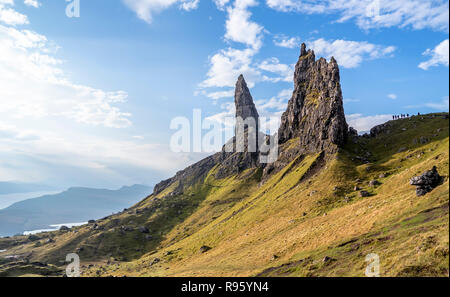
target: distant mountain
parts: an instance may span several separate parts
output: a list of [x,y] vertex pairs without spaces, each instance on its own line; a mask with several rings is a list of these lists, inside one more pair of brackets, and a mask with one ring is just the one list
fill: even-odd
[[132,186],[125,186],[117,190],[98,189],[75,187],[61,193],[52,195],[47,195],[18,202],[0,211],[0,236],[7,236],[32,230],[49,228],[49,225],[80,222],[87,221],[91,219],[97,219],[118,211],[135,203],[144,198],[151,193],[152,188],[144,185],[134,185]]
[[22,193],[26,193],[43,191],[54,190],[55,188],[47,185],[43,185],[30,183],[10,182],[4,182],[0,181],[0,195],[5,194]]

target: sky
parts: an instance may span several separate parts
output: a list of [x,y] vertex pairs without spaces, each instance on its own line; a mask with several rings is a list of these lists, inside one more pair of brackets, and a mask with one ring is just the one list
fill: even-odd
[[345,111],[348,123],[361,132],[392,118],[391,114],[448,111],[449,79],[449,2],[440,0],[305,0],[74,0],[0,0],[0,181],[36,182],[61,187],[82,186],[115,188],[136,183],[152,185],[208,155],[208,153],[178,153],[171,151],[169,144],[174,131],[170,129],[171,120],[179,116],[192,118],[194,109],[200,109],[203,117],[219,121],[232,114],[234,85],[240,73],[246,78],[260,115],[280,118],[292,93],[294,68],[302,41],[314,50],[317,58],[334,56],[340,67]]

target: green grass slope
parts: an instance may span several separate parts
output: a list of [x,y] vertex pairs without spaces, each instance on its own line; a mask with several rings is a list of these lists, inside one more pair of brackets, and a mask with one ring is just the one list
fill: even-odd
[[[374,253],[380,256],[380,276],[449,276],[449,218],[448,214],[449,184],[448,178],[449,122],[442,114],[431,114],[425,116],[388,122],[382,132],[375,137],[360,137],[353,139],[336,155],[328,156],[321,154],[295,156],[291,163],[262,183],[260,169],[251,169],[225,179],[216,179],[215,174],[218,168],[214,167],[205,178],[184,188],[183,194],[172,193],[181,185],[173,184],[157,195],[152,195],[124,212],[98,221],[96,226],[91,224],[70,230],[42,234],[32,240],[25,237],[0,239],[0,250],[7,249],[1,255],[16,255],[31,261],[45,261],[62,267],[66,253],[77,251],[82,259],[84,276],[352,276],[364,276],[366,254]],[[409,179],[431,168],[436,165],[443,179],[442,184],[423,197],[417,197],[413,186],[409,185]],[[359,197],[359,190],[369,191],[370,197]],[[370,186],[369,180],[379,180],[380,185]],[[292,141],[280,148],[286,150],[296,142]],[[142,232],[144,226],[149,229]]]

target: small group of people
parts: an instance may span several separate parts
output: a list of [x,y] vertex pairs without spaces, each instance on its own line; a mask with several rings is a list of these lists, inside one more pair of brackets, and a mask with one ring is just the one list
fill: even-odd
[[[404,118],[408,118],[411,116],[408,114],[401,114],[399,115],[394,115],[392,116],[393,120],[395,120]],[[421,115],[419,111],[417,114],[419,116]]]
[[393,120],[395,120],[403,118],[408,118],[409,116],[409,114],[403,114],[399,115],[395,115],[391,116],[393,117]]

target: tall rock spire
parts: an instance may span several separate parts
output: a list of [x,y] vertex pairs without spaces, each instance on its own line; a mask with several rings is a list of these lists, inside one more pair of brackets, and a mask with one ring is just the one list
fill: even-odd
[[220,165],[215,176],[217,178],[223,178],[230,175],[239,173],[247,169],[262,166],[259,162],[259,140],[264,138],[259,136],[259,116],[249,90],[242,74],[241,73],[236,84],[235,94],[236,122],[235,136],[224,145],[221,152]]
[[235,90],[235,96],[236,118],[240,117],[244,120],[250,117],[254,119],[258,123],[259,116],[254,103],[252,97],[248,88],[245,80],[242,74],[241,74],[238,79]]
[[303,151],[308,152],[315,152],[322,151],[333,152],[345,142],[348,129],[344,113],[339,70],[336,60],[332,57],[328,63],[323,57],[316,61],[314,51],[306,49],[304,42],[301,46],[300,56],[295,68],[294,79],[294,91],[292,97],[289,101],[287,109],[282,116],[278,135],[280,144],[285,142],[290,139],[298,137]]

